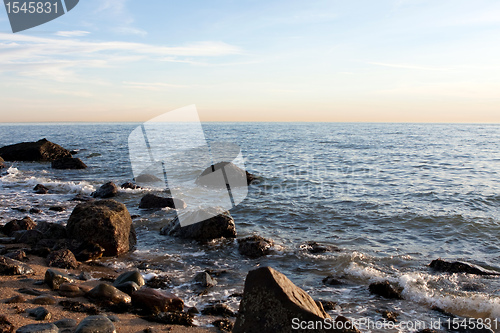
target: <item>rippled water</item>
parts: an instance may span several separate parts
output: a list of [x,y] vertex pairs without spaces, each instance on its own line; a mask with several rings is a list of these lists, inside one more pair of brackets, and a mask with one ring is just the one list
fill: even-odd
[[[139,236],[138,251],[120,261],[110,260],[110,264],[125,266],[147,261],[152,272],[173,276],[174,288],[191,305],[201,305],[212,299],[227,299],[236,310],[239,299],[227,296],[242,290],[246,272],[258,266],[269,265],[284,273],[295,283],[317,298],[336,301],[339,307],[330,314],[341,313],[352,318],[381,319],[378,309],[385,308],[399,311],[399,321],[422,320],[428,323],[444,316],[430,309],[435,305],[459,315],[478,317],[500,318],[500,279],[474,276],[435,274],[426,267],[432,259],[464,260],[500,271],[498,235],[500,231],[500,125],[255,123],[204,123],[203,128],[208,141],[231,141],[241,146],[247,170],[259,176],[258,182],[252,185],[244,202],[231,211],[240,237],[254,233],[274,239],[277,245],[275,255],[253,260],[240,257],[235,241],[202,245],[159,235],[158,230],[175,212],[165,210],[154,212],[139,210],[138,203],[145,190],[123,190],[117,199],[125,203],[132,214],[141,216],[134,220]],[[69,149],[79,149],[78,155],[90,168],[82,171],[51,170],[49,163],[15,163],[0,180],[0,223],[26,214],[11,208],[39,207],[45,212],[34,219],[64,223],[76,203],[67,201],[77,193],[89,194],[103,183],[111,180],[120,184],[133,178],[128,154],[127,137],[137,124],[39,124],[35,125],[0,125],[0,146],[25,141],[34,141],[44,137]],[[228,271],[219,277],[219,286],[206,296],[193,296],[189,282],[196,272],[208,268]],[[384,301],[368,293],[369,282],[388,279],[404,287],[404,301]],[[313,255],[300,248],[308,240],[339,246],[340,252]],[[323,285],[321,279],[331,274],[344,278],[347,284],[337,287]],[[55,189],[57,193],[42,196],[33,194],[32,189],[38,182]],[[52,212],[45,208],[55,204],[68,206],[67,212]]]

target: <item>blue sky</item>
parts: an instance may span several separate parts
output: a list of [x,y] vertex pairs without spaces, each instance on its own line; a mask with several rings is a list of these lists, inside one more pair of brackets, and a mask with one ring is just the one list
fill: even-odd
[[162,113],[195,103],[203,121],[358,121],[411,122],[500,122],[500,1],[406,1],[246,1],[82,0],[73,10],[59,18],[41,26],[15,34],[11,32],[5,9],[0,11],[0,122],[77,121],[145,121]]

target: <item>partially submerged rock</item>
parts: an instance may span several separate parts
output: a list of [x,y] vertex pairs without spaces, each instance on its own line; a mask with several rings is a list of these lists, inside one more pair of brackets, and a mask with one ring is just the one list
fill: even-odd
[[328,252],[337,252],[341,250],[338,247],[330,245],[321,244],[313,241],[309,241],[299,247],[313,254],[316,254]]
[[213,287],[217,285],[217,281],[216,279],[212,277],[206,272],[198,272],[192,281],[202,286],[203,287],[208,288]]
[[108,199],[77,204],[68,221],[66,228],[69,237],[84,242],[95,243],[101,246],[105,249],[104,256],[116,256],[127,252],[133,249],[136,243],[135,229],[132,224],[132,220],[127,209],[123,204],[113,200]]
[[121,185],[122,190],[123,189],[140,189],[141,187],[131,182],[126,182]]
[[492,271],[494,270],[489,270],[473,264],[458,261],[452,262],[448,262],[441,259],[436,259],[431,262],[429,266],[433,269],[437,271],[451,273],[463,273],[481,275],[500,275],[500,272]]
[[384,297],[384,298],[393,299],[402,299],[401,292],[402,294],[403,288],[397,287],[392,285],[389,281],[386,280],[382,282],[376,282],[369,285],[369,291],[373,294]]
[[7,167],[6,166],[4,162],[5,162],[1,156],[0,159],[0,169]]
[[136,269],[137,270],[128,271],[121,274],[116,278],[113,284],[115,287],[119,285],[129,281],[134,282],[139,286],[141,286],[145,285],[145,283],[144,279],[138,270]]
[[139,208],[148,209],[159,209],[163,208],[182,209],[186,208],[186,204],[183,200],[167,197],[162,197],[152,194],[147,194],[142,197],[140,203]]
[[0,156],[7,161],[52,161],[63,158],[71,158],[72,156],[70,152],[62,147],[49,141],[46,139],[42,139],[36,142],[25,142],[7,146],[0,148]]
[[133,306],[150,311],[153,313],[168,312],[182,311],[184,307],[184,301],[172,293],[163,290],[159,290],[150,288],[142,288],[132,294],[132,302]]
[[112,182],[108,182],[100,187],[96,192],[92,193],[93,198],[110,198],[116,196],[118,193],[118,187]]
[[33,191],[37,194],[45,194],[49,193],[49,189],[45,186],[41,184],[37,184],[33,189]]
[[66,169],[77,170],[86,169],[87,165],[80,159],[79,158],[65,157],[66,158],[57,159],[53,161],[52,160],[51,167],[54,169]]
[[29,266],[19,261],[2,256],[0,256],[0,275],[25,275],[32,274],[34,273],[33,269]]
[[272,240],[263,238],[263,237],[257,235],[253,235],[242,239],[238,239],[238,249],[239,253],[245,256],[252,258],[257,258],[269,254],[274,243]]
[[251,181],[255,179],[255,176],[247,172],[231,162],[220,162],[205,169],[195,181],[196,184],[209,187],[220,188],[226,188],[226,183],[231,187],[239,187],[248,185]]

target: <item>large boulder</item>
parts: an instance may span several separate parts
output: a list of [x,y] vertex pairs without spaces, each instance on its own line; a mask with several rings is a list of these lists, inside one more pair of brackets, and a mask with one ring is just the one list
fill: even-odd
[[27,142],[6,146],[0,148],[0,156],[7,161],[52,161],[63,158],[71,158],[72,156],[70,152],[62,147],[49,141],[46,139],[42,139],[36,142]]
[[58,159],[52,161],[51,166],[54,169],[75,169],[73,170],[85,169],[88,167],[87,166],[83,161],[78,158],[66,157]]
[[230,213],[219,208],[210,208],[202,210],[187,212],[182,217],[184,221],[202,221],[181,227],[179,217],[176,217],[170,221],[169,221],[167,225],[161,229],[160,234],[201,241],[206,241],[223,237],[228,238],[235,238],[237,234],[234,221]]
[[95,198],[110,198],[116,196],[118,193],[118,187],[112,182],[108,182],[100,187],[100,188],[91,195]]
[[[236,165],[230,162],[220,162],[205,169],[196,180],[195,183],[198,185],[217,188],[226,188],[226,180],[230,186],[233,187],[245,186],[251,183],[251,181],[255,179],[255,176],[240,168]],[[223,169],[224,173],[221,172]]]
[[157,196],[153,194],[147,194],[141,199],[140,203],[139,208],[150,209],[159,209],[169,207],[167,208],[180,209],[186,208],[186,204],[183,200],[179,199],[169,198]]
[[[292,323],[297,322],[318,322],[329,323],[334,327],[343,327],[343,329],[315,330],[315,332],[360,332],[349,322],[344,322],[344,318],[339,316],[334,321],[316,303],[305,291],[295,285],[283,274],[269,267],[261,267],[248,273],[245,283],[243,299],[240,304],[238,316],[233,329],[234,333],[254,333],[266,332],[287,333],[292,331]],[[312,330],[300,328],[293,332],[309,332]]]
[[436,259],[431,262],[429,266],[433,269],[437,271],[451,273],[463,273],[481,275],[500,275],[500,272],[489,270],[473,264],[458,261],[452,262],[445,261],[441,259]]
[[66,228],[69,237],[84,242],[91,243],[95,243],[103,247],[105,256],[114,256],[122,254],[132,250],[136,243],[135,229],[132,224],[132,220],[128,211],[125,205],[114,200],[108,199],[77,204],[68,221]]
[[38,225],[28,216],[27,216],[20,220],[13,220],[4,225],[2,229],[2,232],[8,236],[12,236],[16,231],[29,230],[35,229],[34,228]]

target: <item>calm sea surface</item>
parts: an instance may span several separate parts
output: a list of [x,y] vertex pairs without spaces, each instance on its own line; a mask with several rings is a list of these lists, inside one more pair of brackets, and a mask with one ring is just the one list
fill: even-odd
[[[456,274],[451,275],[434,273],[426,266],[434,259],[462,260],[500,271],[500,125],[300,123],[203,123],[203,129],[208,142],[227,141],[238,144],[241,148],[247,170],[260,178],[250,187],[248,197],[231,211],[240,237],[256,234],[273,239],[276,243],[275,253],[262,259],[247,259],[238,254],[236,242],[216,242],[204,245],[159,235],[159,230],[176,212],[165,210],[153,212],[138,209],[139,202],[144,193],[162,190],[122,190],[116,199],[126,204],[131,214],[140,216],[134,220],[139,239],[137,252],[125,257],[105,261],[121,269],[142,262],[147,272],[172,276],[174,290],[190,305],[201,307],[211,300],[224,299],[236,310],[240,299],[228,296],[242,290],[247,271],[260,266],[269,265],[287,275],[293,282],[307,291],[315,298],[337,302],[337,308],[329,314],[341,314],[354,319],[381,320],[380,308],[400,312],[399,322],[422,320],[427,323],[448,318],[430,308],[435,305],[455,314],[470,317],[500,319],[500,279]],[[14,163],[0,179],[0,224],[26,215],[12,208],[40,207],[44,213],[32,217],[36,220],[65,223],[76,203],[68,201],[77,194],[89,194],[105,182],[113,181],[119,185],[133,178],[128,152],[128,136],[138,124],[0,124],[0,146],[44,138],[70,149],[80,150],[77,155],[90,167],[86,170],[68,171],[51,169],[48,163]],[[219,285],[206,296],[194,296],[190,282],[196,272],[207,269],[226,270],[219,278]],[[403,286],[404,300],[384,301],[368,293],[368,284],[386,279]],[[302,248],[308,240],[338,246],[342,251],[313,255]],[[346,284],[339,286],[324,286],[321,280],[329,274],[343,278]],[[54,194],[34,195],[32,189],[38,182],[54,190]],[[66,212],[52,212],[47,208],[54,205],[67,206]],[[360,328],[366,332],[399,331]],[[413,332],[412,328],[400,328],[399,332]]]

